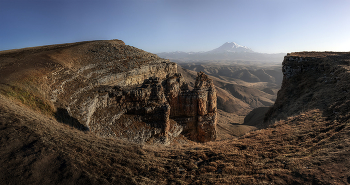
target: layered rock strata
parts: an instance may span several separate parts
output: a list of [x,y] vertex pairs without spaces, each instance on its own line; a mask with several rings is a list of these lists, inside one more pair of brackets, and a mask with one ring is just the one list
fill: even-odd
[[284,58],[282,70],[284,75],[281,89],[278,93],[276,101],[274,105],[267,113],[265,117],[265,122],[272,122],[276,120],[284,119],[291,116],[314,109],[318,109],[324,111],[324,114],[331,117],[336,116],[341,117],[343,111],[345,115],[347,108],[339,109],[339,107],[348,107],[348,102],[341,102],[345,105],[341,104],[337,105],[333,102],[339,102],[340,99],[346,99],[346,95],[349,87],[347,82],[349,78],[349,53],[341,52],[298,52],[296,53],[289,53]]
[[[201,72],[196,87],[193,91],[190,91],[181,76],[177,71],[177,65],[170,61],[131,46],[125,45],[123,41],[117,40],[109,41],[92,41],[24,49],[22,55],[26,57],[26,61],[17,60],[19,74],[12,71],[8,71],[12,79],[25,81],[32,78],[25,74],[36,74],[34,82],[30,82],[45,99],[50,100],[59,114],[60,121],[80,126],[84,130],[89,130],[103,137],[118,137],[139,143],[158,141],[166,144],[181,133],[193,140],[203,142],[214,140],[216,136],[215,132],[216,118],[216,94],[211,81]],[[4,61],[12,61],[16,51],[2,55]],[[8,68],[2,65],[3,76]],[[8,70],[12,69],[9,65]]]
[[217,108],[217,98],[215,89],[212,80],[207,77],[203,72],[199,72],[196,80],[194,89],[190,91],[187,84],[182,82],[182,78],[180,74],[178,74],[167,80],[167,98],[170,105],[171,109],[170,117],[175,120],[179,123],[184,127],[184,134],[191,139],[202,142],[212,141],[216,139]]
[[167,143],[176,137],[181,133],[190,139],[195,141],[202,142],[212,141],[216,139],[216,124],[217,120],[216,99],[216,93],[212,81],[203,73],[198,73],[195,88],[191,92],[180,74],[176,73],[163,80],[157,77],[152,77],[145,79],[143,84],[138,87],[104,86],[97,87],[88,92],[89,96],[77,102],[78,106],[84,109],[69,109],[73,116],[74,115],[92,131],[103,136],[111,136],[124,138],[139,143],[143,143],[152,140],[163,143]]

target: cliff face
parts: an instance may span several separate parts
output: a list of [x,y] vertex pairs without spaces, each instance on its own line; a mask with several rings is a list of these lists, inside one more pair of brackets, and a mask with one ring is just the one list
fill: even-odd
[[[48,100],[55,110],[56,117],[59,121],[64,122],[84,130],[88,130],[102,137],[118,137],[139,143],[150,142],[156,142],[167,143],[182,133],[192,140],[203,142],[215,140],[216,134],[216,94],[211,80],[207,78],[205,74],[200,73],[196,83],[196,88],[192,92],[188,89],[181,75],[177,73],[177,65],[165,59],[159,58],[158,56],[130,46],[119,40],[95,41],[29,48],[18,51],[4,51],[0,53],[2,83],[15,88],[19,83],[21,88],[33,94],[32,88],[36,90],[36,96],[45,102]],[[17,71],[13,69],[13,64],[18,65]],[[29,84],[27,87],[22,84]]]
[[171,112],[170,117],[182,125],[184,129],[184,133],[190,139],[202,142],[212,141],[216,139],[217,108],[217,98],[215,89],[212,80],[207,77],[203,72],[199,72],[195,82],[195,87],[191,92],[188,88],[188,84],[182,83],[183,80],[181,75],[177,75],[172,78],[168,79],[167,84],[168,100],[171,107]]
[[144,80],[144,83],[136,87],[106,86],[99,86],[86,93],[83,98],[76,102],[75,106],[70,107],[71,114],[86,123],[87,127],[92,131],[100,135],[120,137],[136,142],[141,143],[147,142],[154,139],[159,142],[166,143],[170,141],[182,133],[190,139],[195,141],[204,142],[216,140],[216,93],[211,80],[203,73],[199,73],[196,82],[196,88],[190,92],[187,85],[179,73],[175,73],[162,80],[157,77],[150,77]]
[[[349,160],[344,156],[349,156],[350,140],[350,98],[349,94],[350,88],[350,53],[334,52],[299,52],[286,55],[283,62],[283,71],[284,77],[281,89],[278,93],[276,102],[269,110],[265,116],[265,124],[270,128],[261,130],[265,136],[268,135],[269,139],[274,137],[277,139],[268,147],[265,141],[262,141],[263,146],[267,147],[265,151],[275,147],[282,146],[287,152],[283,154],[282,150],[276,150],[282,156],[283,164],[296,164],[295,161],[302,167],[299,171],[300,177],[313,177],[307,182],[314,182],[317,184],[345,184],[349,182]],[[283,168],[287,168],[288,165],[284,165]],[[293,147],[297,149],[293,151]],[[294,168],[289,168],[293,171]]]
[[349,72],[350,53],[332,52],[301,52],[299,53],[291,53],[284,57],[282,70],[284,75],[281,90],[278,92],[277,99],[274,105],[268,112],[265,117],[265,121],[273,122],[275,120],[285,119],[286,118],[310,110],[317,109],[324,112],[322,113],[330,119],[337,119],[345,120],[349,119],[348,108],[350,105],[347,99],[347,92],[349,91],[350,87],[348,83],[350,79]]

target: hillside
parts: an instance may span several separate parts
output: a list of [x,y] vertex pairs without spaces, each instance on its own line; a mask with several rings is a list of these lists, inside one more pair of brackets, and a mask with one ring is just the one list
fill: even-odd
[[[273,105],[276,95],[269,94],[260,89],[264,89],[266,86],[265,82],[259,83],[251,83],[236,79],[228,80],[221,79],[214,76],[207,75],[214,81],[217,94],[217,106],[219,110],[218,115],[218,123],[217,127],[218,135],[220,135],[218,139],[221,140],[241,136],[250,131],[256,129],[260,126],[265,114],[267,110],[266,107]],[[191,70],[185,69],[179,66],[178,67],[178,72],[182,74],[184,78],[189,84],[191,86],[193,86],[196,76],[196,72]],[[258,108],[257,110],[263,110],[258,113],[263,116],[259,116],[258,124],[246,124],[244,121],[244,117],[254,109]],[[256,114],[256,109],[253,113]],[[259,109],[259,107],[263,108],[264,109]]]
[[[250,111],[255,108],[267,106],[271,106],[274,102],[278,89],[280,86],[279,82],[281,78],[282,74],[276,73],[277,82],[268,82],[264,81],[254,82],[250,82],[244,79],[237,78],[233,78],[228,77],[228,74],[232,74],[236,71],[241,71],[242,68],[250,68],[247,66],[239,66],[233,65],[229,66],[209,65],[200,65],[182,64],[180,69],[178,66],[178,70],[183,74],[185,79],[189,82],[190,86],[194,81],[196,72],[202,71],[209,75],[213,81],[216,87],[218,94],[218,107],[223,110],[227,112],[245,115]],[[229,70],[229,72],[224,72],[219,69],[225,70]],[[249,71],[254,71],[251,66]],[[270,72],[273,74],[275,72]],[[280,67],[277,68],[280,70]],[[258,71],[263,69],[259,69]],[[273,71],[278,69],[274,69]]]
[[[166,110],[162,112],[165,107],[170,107],[165,102],[163,88],[158,88],[160,82],[175,74],[177,69],[176,64],[152,54],[125,44],[117,39],[109,41],[95,41],[56,45],[24,49],[17,51],[3,51],[0,56],[1,64],[1,93],[9,97],[19,100],[33,109],[39,110],[48,115],[54,116],[58,121],[71,125],[81,130],[88,130],[103,137],[120,137],[137,142],[146,142],[156,135],[166,142],[177,136],[181,126],[169,120],[169,115],[163,115],[167,118],[157,120],[156,126],[149,126],[147,119],[155,114],[168,114]],[[144,88],[135,88],[143,84]],[[173,136],[168,139],[168,132]],[[151,77],[157,79],[150,82]],[[141,115],[135,113],[141,111]]]
[[[197,71],[202,71],[208,74],[216,77],[223,80],[233,80],[231,81],[239,80],[244,81],[249,83],[260,82],[266,82],[267,85],[271,87],[275,87],[280,85],[282,81],[281,65],[261,65],[255,64],[257,65],[231,64],[227,64],[205,63],[184,63],[180,65],[186,69]],[[239,83],[239,81],[236,82]]]
[[[145,66],[154,65],[154,74],[167,69],[172,70],[170,62],[138,49],[126,46],[120,41],[99,41],[59,45],[0,52],[1,82],[0,108],[0,181],[4,184],[186,184],[350,184],[350,162],[348,158],[350,149],[350,141],[349,98],[346,93],[349,89],[350,54],[329,52],[323,53],[308,52],[300,53],[292,53],[285,57],[283,64],[283,82],[275,103],[265,116],[265,124],[268,128],[250,132],[239,138],[199,143],[189,140],[179,138],[169,145],[155,144],[140,144],[124,139],[100,135],[86,129],[80,120],[68,116],[70,124],[59,119],[68,115],[64,111],[57,115],[57,108],[69,107],[70,98],[75,92],[68,89],[79,89],[80,85],[91,84],[91,86],[109,84],[111,78],[105,76],[105,71],[125,72],[120,70],[141,69]],[[136,85],[141,82],[129,76],[141,77],[133,74],[113,83]],[[125,62],[119,63],[112,48],[123,48]],[[64,90],[53,97],[48,90],[61,84]],[[232,127],[237,127],[233,120],[227,114],[219,111],[219,115],[228,116]],[[79,70],[81,75],[74,78],[67,78]],[[89,94],[82,93],[80,97],[89,99]],[[61,78],[44,78],[51,75]],[[88,64],[93,68],[86,68],[80,69]],[[53,86],[45,86],[53,80]],[[255,120],[254,115],[250,115],[250,120]],[[51,101],[56,97],[62,101]],[[73,86],[74,79],[79,83]],[[53,73],[61,69],[62,73]],[[111,43],[111,48],[105,46]],[[224,129],[230,128],[227,124]],[[70,113],[70,109],[65,110]]]

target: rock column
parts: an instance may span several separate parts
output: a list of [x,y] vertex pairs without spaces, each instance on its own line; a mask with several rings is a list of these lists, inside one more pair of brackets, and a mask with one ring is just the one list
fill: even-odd
[[217,106],[216,102],[217,98],[215,89],[212,80],[207,77],[203,72],[199,72],[195,83],[195,87],[194,91],[197,96],[197,108],[198,106],[197,113],[197,141],[202,142],[214,141],[216,138],[217,111]]

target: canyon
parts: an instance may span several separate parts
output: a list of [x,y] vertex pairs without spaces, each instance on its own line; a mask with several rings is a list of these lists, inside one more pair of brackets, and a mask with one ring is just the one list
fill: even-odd
[[[227,67],[227,73],[216,72],[225,69],[217,66],[187,64],[182,67],[168,60],[128,45],[119,40],[93,41],[28,48],[0,52],[0,181],[7,184],[110,184],[350,184],[350,162],[348,158],[350,149],[350,138],[349,87],[350,54],[345,52],[306,52],[290,53],[285,56],[281,68],[283,75],[282,85],[278,93],[273,71],[249,69],[237,70],[233,67]],[[243,123],[254,128],[233,138],[221,136],[223,121],[239,115]],[[241,79],[229,82],[223,80],[239,76],[249,79],[249,83]],[[268,90],[263,84],[270,84]],[[202,66],[206,70],[197,69]]]

